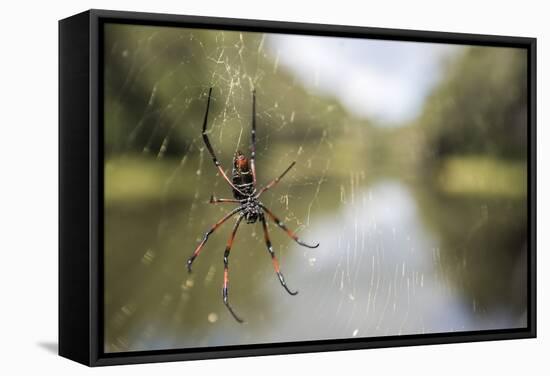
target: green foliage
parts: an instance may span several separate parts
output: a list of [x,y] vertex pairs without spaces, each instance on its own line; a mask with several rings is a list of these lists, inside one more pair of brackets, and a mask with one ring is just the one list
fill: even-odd
[[444,192],[451,194],[464,194],[482,196],[498,196],[514,198],[522,198],[526,196],[527,186],[527,170],[525,162],[518,162],[502,161],[497,159],[484,156],[470,156],[466,157],[454,157],[448,158],[442,163],[438,187]]
[[[272,273],[260,230],[250,226],[240,231],[231,262],[237,272],[231,276],[233,302],[253,319],[245,338],[239,330],[220,337],[216,319],[233,323],[220,302],[219,287],[223,271],[221,258],[231,226],[222,227],[211,239],[192,276],[185,272],[185,261],[207,229],[232,207],[208,204],[211,193],[228,199],[232,192],[217,173],[200,136],[208,87],[214,87],[208,123],[211,141],[226,170],[237,147],[247,151],[251,121],[252,89],[257,90],[258,146],[258,184],[263,184],[279,174],[294,159],[299,163],[276,188],[261,197],[291,227],[306,234],[338,234],[338,244],[323,243],[330,254],[345,256],[344,248],[373,240],[378,246],[357,248],[360,259],[384,261],[384,248],[394,243],[384,243],[384,228],[376,228],[377,215],[363,209],[370,204],[385,203],[373,188],[380,182],[396,182],[412,190],[418,210],[413,226],[388,234],[393,239],[406,239],[407,246],[396,250],[400,255],[417,253],[419,260],[433,258],[436,272],[425,277],[448,285],[481,312],[508,306],[522,310],[523,259],[526,248],[526,143],[527,112],[526,53],[520,50],[483,47],[464,47],[460,55],[451,57],[440,81],[426,101],[421,116],[410,124],[393,128],[373,127],[371,121],[350,116],[335,98],[325,97],[302,86],[299,80],[280,66],[262,34],[162,27],[107,25],[105,47],[105,293],[106,349],[116,351],[154,346],[202,346],[224,340],[249,343],[259,329],[273,326],[281,316],[277,313],[283,301],[275,278],[265,287],[266,276]],[[273,231],[273,239],[286,266],[306,267],[305,253],[295,253],[286,234]],[[437,241],[437,249],[416,248],[409,237],[421,227],[429,229]],[[325,286],[341,274],[338,269],[315,272],[307,270],[312,285]],[[375,226],[366,225],[358,242],[358,226],[345,228],[346,216],[356,212],[357,218],[368,218]],[[355,304],[350,311],[340,310],[340,315],[355,315]],[[410,281],[423,278],[420,268]],[[386,282],[393,279],[394,265]],[[273,288],[277,295],[263,294]],[[171,342],[153,341],[165,337]]]
[[463,56],[450,64],[442,82],[433,92],[424,105],[424,112],[416,123],[426,135],[428,140],[425,153],[429,157],[442,157],[455,154],[483,154],[500,158],[525,158],[526,147],[527,107],[527,64],[526,51],[517,49],[481,47],[472,47],[465,50]]
[[[345,124],[350,118],[336,100],[311,95],[289,74],[278,66],[277,58],[267,51],[264,34],[163,27],[157,28],[128,25],[108,25],[105,35],[105,138],[107,155],[123,153],[145,153],[171,155],[177,157],[187,153],[196,153],[198,148],[188,149],[199,138],[206,102],[206,93],[209,87],[214,87],[213,98],[209,119],[209,128],[216,135],[221,132],[232,141],[217,143],[215,147],[231,154],[243,129],[248,129],[251,121],[251,91],[256,88],[258,100],[258,119],[262,126],[260,142],[267,137],[284,142],[300,142],[306,137],[321,135],[326,123]],[[337,134],[342,127],[333,127],[332,133]]]

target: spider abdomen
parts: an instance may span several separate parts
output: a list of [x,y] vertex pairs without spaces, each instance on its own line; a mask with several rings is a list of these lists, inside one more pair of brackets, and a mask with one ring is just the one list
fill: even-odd
[[232,180],[234,185],[239,191],[233,189],[233,194],[236,199],[240,200],[245,199],[254,194],[255,189],[253,181],[251,174],[245,175],[241,174],[239,175],[233,175]]
[[208,113],[212,89],[210,87],[202,131],[202,136],[205,144],[219,173],[232,188],[235,199],[217,199],[212,196],[210,200],[210,204],[223,203],[235,203],[240,204],[213,225],[206,233],[187,262],[188,271],[191,272],[191,265],[203,248],[211,234],[225,222],[238,213],[239,215],[227,244],[224,256],[224,274],[222,294],[223,302],[231,314],[239,323],[244,322],[235,313],[229,304],[228,295],[228,286],[229,254],[239,225],[243,219],[248,223],[262,222],[266,246],[271,257],[275,271],[281,284],[290,295],[296,295],[298,291],[293,291],[289,289],[279,268],[279,263],[274,252],[269,237],[265,214],[293,240],[300,245],[310,248],[316,248],[320,244],[311,245],[301,241],[295,233],[286,227],[284,223],[259,201],[260,195],[277,184],[297,162],[292,162],[288,168],[280,175],[271,181],[257,192],[256,187],[256,176],[255,163],[256,141],[255,93],[253,90],[252,122],[250,159],[247,158],[238,150],[233,159],[233,166],[230,180],[217,158],[208,137],[207,129]]
[[245,199],[251,196],[255,193],[255,187],[253,175],[251,170],[249,166],[249,161],[239,150],[235,156],[233,165],[232,174],[232,183],[238,190],[233,189],[233,194],[236,199],[241,200]]

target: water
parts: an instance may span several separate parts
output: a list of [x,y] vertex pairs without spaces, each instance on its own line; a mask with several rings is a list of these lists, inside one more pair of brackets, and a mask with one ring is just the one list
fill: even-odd
[[[230,303],[247,322],[241,325],[234,321],[222,303],[223,249],[232,226],[230,222],[213,234],[195,264],[193,274],[186,273],[185,262],[206,229],[233,206],[211,206],[198,199],[112,207],[107,212],[106,283],[106,351],[142,350],[394,335],[522,327],[526,325],[525,306],[521,296],[506,294],[510,286],[519,290],[525,282],[526,275],[522,249],[511,249],[516,258],[511,265],[502,269],[488,240],[493,237],[491,227],[493,207],[502,207],[491,203],[463,205],[458,210],[449,204],[449,200],[424,202],[416,187],[393,177],[372,180],[351,179],[348,186],[341,181],[340,195],[333,195],[337,181],[327,182],[313,201],[290,199],[290,216],[285,215],[285,195],[273,195],[266,203],[295,229],[304,240],[322,244],[316,249],[304,248],[289,240],[283,232],[271,224],[270,234],[288,284],[300,294],[289,296],[276,279],[259,224],[241,226],[230,257]],[[451,236],[432,222],[441,220],[425,215],[435,210],[441,216],[486,218],[482,221],[464,220],[462,238],[458,244]],[[285,193],[292,197],[301,197],[304,186],[292,183]],[[469,255],[478,243],[483,244],[485,257]],[[482,264],[481,268],[466,267],[473,260]],[[511,281],[506,287],[502,285],[502,279]]]
[[[373,101],[353,90],[343,90],[339,98],[319,94],[316,78],[311,87],[306,76],[313,72],[321,81],[334,75],[315,69],[316,62],[300,59],[308,72],[300,74],[270,52],[268,36],[261,34],[128,25],[106,25],[105,37],[104,149],[105,153],[105,350],[109,352],[410,334],[520,327],[526,325],[527,295],[527,155],[527,69],[525,52],[512,49],[461,46],[445,65],[439,65],[435,54],[422,54],[433,68],[425,78],[435,84],[425,102],[416,94],[418,118],[390,129],[346,111],[342,103],[354,102],[364,111],[373,111]],[[264,185],[294,161],[298,163],[275,188],[262,196],[262,201],[306,241],[321,243],[315,251],[300,247],[271,223],[271,239],[290,288],[299,290],[298,296],[289,296],[277,281],[259,223],[241,225],[230,255],[229,296],[232,306],[247,322],[240,326],[222,304],[223,254],[232,226],[230,220],[211,236],[189,275],[185,264],[206,230],[235,206],[229,204],[209,205],[210,195],[229,199],[232,194],[212,163],[201,137],[208,87],[213,87],[207,130],[212,144],[227,172],[236,150],[248,152],[252,119],[252,90],[256,89],[257,161],[258,182]],[[404,84],[386,85],[395,81],[396,74],[383,60],[386,42],[377,43],[377,52],[365,48],[353,64],[361,69],[342,69],[341,53],[322,61],[340,67],[335,84],[363,82],[362,68],[375,64],[383,67],[369,84],[359,84],[361,92],[371,93],[393,119],[408,106],[403,101]],[[411,59],[391,59],[398,71],[415,72]],[[393,51],[401,54],[413,45],[392,41]],[[373,43],[355,41],[364,47]]]
[[[300,298],[280,309],[275,322],[265,333],[265,340],[273,338],[279,341],[299,340],[382,336],[386,335],[430,333],[514,327],[522,324],[517,318],[503,312],[493,312],[481,316],[446,277],[442,270],[437,235],[424,225],[413,195],[407,186],[396,180],[383,180],[357,193],[356,202],[350,203],[333,216],[316,222],[309,232],[324,245],[317,250],[301,252],[295,246],[292,251],[298,253],[290,258],[288,271],[292,278],[293,285],[302,287]],[[273,290],[272,299],[277,299],[280,294]],[[308,265],[304,258],[313,261]]]

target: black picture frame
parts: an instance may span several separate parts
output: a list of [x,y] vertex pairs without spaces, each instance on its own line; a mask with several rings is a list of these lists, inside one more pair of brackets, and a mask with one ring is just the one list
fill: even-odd
[[[282,22],[98,10],[90,10],[59,21],[59,355],[90,366],[249,356],[435,344],[527,338],[536,338],[536,38],[392,29]],[[102,98],[103,56],[102,46],[104,22],[263,32],[378,39],[524,48],[528,53],[528,266],[528,313],[527,328],[380,337],[248,345],[113,353],[103,353],[103,280],[102,259],[103,225],[103,102]]]

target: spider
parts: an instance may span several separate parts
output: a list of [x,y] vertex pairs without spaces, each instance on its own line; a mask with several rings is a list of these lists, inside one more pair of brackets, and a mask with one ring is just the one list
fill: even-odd
[[255,155],[256,147],[256,105],[255,90],[252,91],[252,121],[250,153],[250,160],[239,150],[234,154],[231,180],[226,174],[217,158],[207,135],[207,127],[209,108],[213,88],[209,88],[208,97],[202,130],[202,137],[216,167],[221,175],[228,184],[232,188],[234,199],[217,198],[212,194],[209,204],[228,203],[240,204],[239,206],[228,213],[214,224],[206,233],[187,262],[188,271],[191,272],[191,268],[194,261],[198,256],[206,243],[210,235],[235,214],[239,214],[227,243],[224,254],[224,271],[222,295],[224,304],[237,322],[241,323],[244,321],[235,313],[228,300],[228,270],[229,256],[235,236],[241,222],[244,218],[248,224],[252,224],[259,220],[262,224],[265,243],[272,260],[273,266],[282,287],[291,295],[296,295],[298,291],[292,291],[287,285],[279,267],[279,263],[272,246],[269,236],[265,215],[266,215],[291,238],[300,245],[310,248],[317,248],[319,244],[310,245],[304,242],[259,200],[262,194],[276,185],[296,163],[295,161],[279,176],[271,181],[261,189],[257,190],[256,185]]

